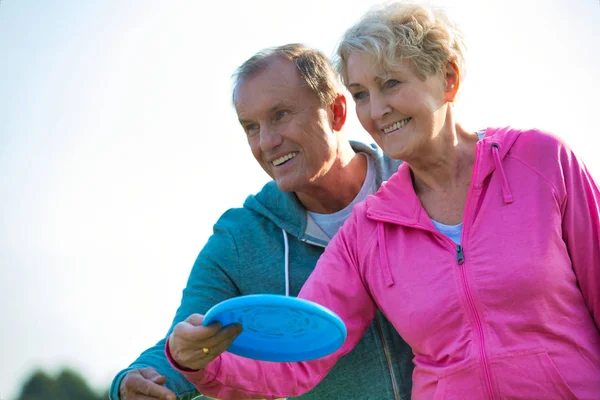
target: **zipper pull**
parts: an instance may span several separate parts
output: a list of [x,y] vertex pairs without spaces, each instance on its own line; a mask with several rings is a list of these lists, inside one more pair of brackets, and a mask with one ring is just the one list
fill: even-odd
[[460,244],[456,246],[457,255],[457,259],[458,265],[462,265],[464,262],[464,258],[463,249],[461,245]]

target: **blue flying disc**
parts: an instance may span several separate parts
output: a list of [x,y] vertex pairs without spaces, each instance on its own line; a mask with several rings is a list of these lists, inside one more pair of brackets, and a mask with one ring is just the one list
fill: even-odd
[[234,341],[227,351],[243,357],[259,360],[279,362],[290,362],[305,361],[320,358],[334,352],[344,343],[347,333],[344,323],[334,312],[316,303],[300,298],[269,294],[257,294],[238,297],[226,300],[212,307],[204,316],[203,325],[208,325],[218,321],[224,326],[231,324],[242,324],[243,331]]

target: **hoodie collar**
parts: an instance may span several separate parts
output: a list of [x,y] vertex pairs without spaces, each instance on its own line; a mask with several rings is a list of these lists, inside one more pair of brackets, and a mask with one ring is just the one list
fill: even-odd
[[[274,181],[269,181],[258,194],[248,196],[244,204],[245,207],[267,218],[279,227],[300,240],[321,246],[326,246],[330,239],[313,220],[299,201],[294,193],[287,193],[280,190]],[[376,182],[378,186],[398,169],[401,161],[391,159],[383,154],[380,148],[374,145],[367,145],[360,142],[350,141],[351,146],[356,153],[361,152],[374,159],[376,167]]]
[[496,170],[503,175],[503,185],[508,183],[502,167],[502,162],[514,144],[521,132],[510,127],[502,128],[487,128],[485,136],[478,144],[477,154],[478,158],[477,164],[476,176],[473,178],[476,179],[475,183],[479,188],[486,177]]
[[[395,223],[410,226],[419,226],[431,230],[436,230],[430,218],[423,208],[420,201],[413,188],[411,173],[408,164],[404,164],[399,167],[398,173],[391,177],[389,181],[382,185],[380,189],[374,196],[370,196],[366,201],[367,218],[379,221]],[[504,203],[513,203],[513,197],[508,180],[504,172],[503,161],[521,132],[506,126],[505,128],[487,128],[484,138],[477,143],[475,162],[472,180],[473,187],[481,188],[487,177],[497,170],[502,183],[502,194]]]

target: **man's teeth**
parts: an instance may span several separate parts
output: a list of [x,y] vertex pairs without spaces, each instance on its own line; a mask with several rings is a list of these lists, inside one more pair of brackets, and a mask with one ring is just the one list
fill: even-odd
[[291,159],[295,157],[298,153],[297,152],[293,152],[279,158],[272,161],[272,163],[274,166],[278,166]]
[[397,122],[390,126],[383,129],[383,132],[386,134],[401,128],[405,126],[411,119],[410,117],[408,118],[407,118]]

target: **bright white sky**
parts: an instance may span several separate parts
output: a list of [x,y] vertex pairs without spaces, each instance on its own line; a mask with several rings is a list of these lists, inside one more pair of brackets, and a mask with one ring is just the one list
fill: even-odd
[[[256,192],[268,178],[252,158],[230,103],[230,75],[241,62],[263,47],[301,41],[331,54],[340,35],[372,4],[367,0],[188,1],[128,0],[79,1],[2,0],[0,4],[0,218],[0,396],[15,396],[21,381],[36,365],[55,371],[64,364],[77,368],[98,388],[108,385],[114,374],[166,334],[194,259],[208,237],[218,216],[229,207],[241,205],[247,194]],[[600,3],[596,0],[445,0],[467,33],[470,54],[468,78],[463,86],[460,110],[464,126],[471,129],[497,125],[545,128],[563,137],[579,152],[595,176],[600,179],[597,118],[600,87]],[[351,138],[369,140],[360,130],[352,111],[348,129]]]

